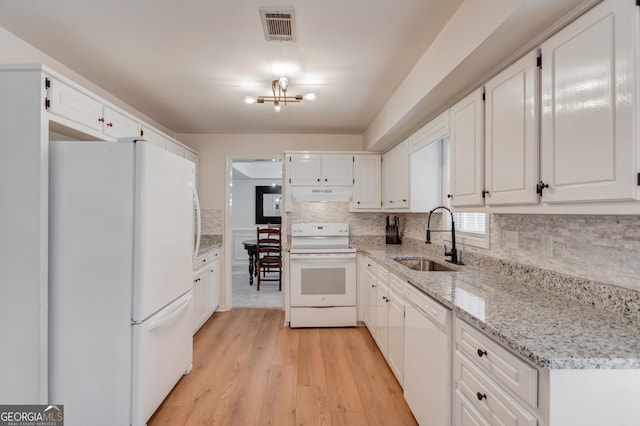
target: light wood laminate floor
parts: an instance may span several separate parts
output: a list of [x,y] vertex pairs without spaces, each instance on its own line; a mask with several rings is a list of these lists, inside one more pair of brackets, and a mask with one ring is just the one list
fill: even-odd
[[294,329],[284,326],[284,312],[278,309],[235,308],[229,312],[215,313],[194,337],[194,356],[192,373],[183,377],[149,421],[148,426],[172,425],[417,425],[402,395],[402,390],[368,332],[366,328]]

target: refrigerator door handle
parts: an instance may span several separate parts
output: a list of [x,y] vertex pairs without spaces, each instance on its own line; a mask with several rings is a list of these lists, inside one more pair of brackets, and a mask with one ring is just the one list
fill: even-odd
[[189,294],[189,297],[177,308],[172,312],[160,318],[149,323],[147,327],[147,331],[151,331],[161,326],[169,321],[178,315],[187,308],[192,298],[192,294]]
[[195,185],[193,190],[196,210],[196,239],[193,256],[192,262],[195,266],[196,259],[198,255],[200,245],[201,235],[201,212],[198,194]]

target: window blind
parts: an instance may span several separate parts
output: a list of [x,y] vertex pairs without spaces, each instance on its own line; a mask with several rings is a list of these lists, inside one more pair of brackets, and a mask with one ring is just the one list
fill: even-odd
[[486,213],[454,213],[455,220],[456,224],[456,231],[461,232],[474,234],[481,235],[485,235],[486,231]]

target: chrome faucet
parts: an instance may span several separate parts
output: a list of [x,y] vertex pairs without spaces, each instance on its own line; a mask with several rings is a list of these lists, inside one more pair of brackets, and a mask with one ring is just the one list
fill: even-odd
[[[451,258],[449,262],[462,265],[462,262],[458,260],[455,237],[455,224],[454,217],[452,211],[448,208],[444,206],[439,206],[432,209],[429,213],[427,226],[426,233],[426,244],[431,244],[431,235],[430,222],[432,213],[439,209],[444,209],[448,211],[451,216],[451,236],[452,246],[450,251],[447,251],[445,244],[445,251],[444,255]],[[450,230],[433,230],[433,232],[447,232]]]

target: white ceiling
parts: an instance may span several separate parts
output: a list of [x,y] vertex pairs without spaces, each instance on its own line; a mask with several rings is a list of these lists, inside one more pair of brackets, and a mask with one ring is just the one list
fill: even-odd
[[[93,0],[0,0],[0,25],[98,85],[175,133],[329,133],[362,134],[463,0]],[[540,28],[581,0],[510,0],[525,4],[509,23],[510,32],[494,43],[501,48],[494,56],[502,59]],[[297,37],[295,42],[269,42],[265,40],[259,14],[260,6],[294,6]],[[271,104],[246,106],[242,99],[247,95],[270,95],[271,81],[283,75],[289,78],[289,94],[317,92],[317,101],[289,105],[276,114]],[[489,69],[470,65],[464,71],[467,82]],[[494,57],[485,58],[485,62],[495,64]]]
[[[179,133],[362,133],[462,0],[321,0],[172,0],[92,0],[30,1],[1,0],[0,25],[25,40],[173,131]],[[269,42],[265,40],[259,13],[259,7],[294,4],[297,40],[293,42]],[[290,105],[278,115],[271,105],[245,105],[242,98],[247,95],[270,95],[271,81],[283,75],[290,79],[290,94],[316,92],[319,98],[315,102]]]

